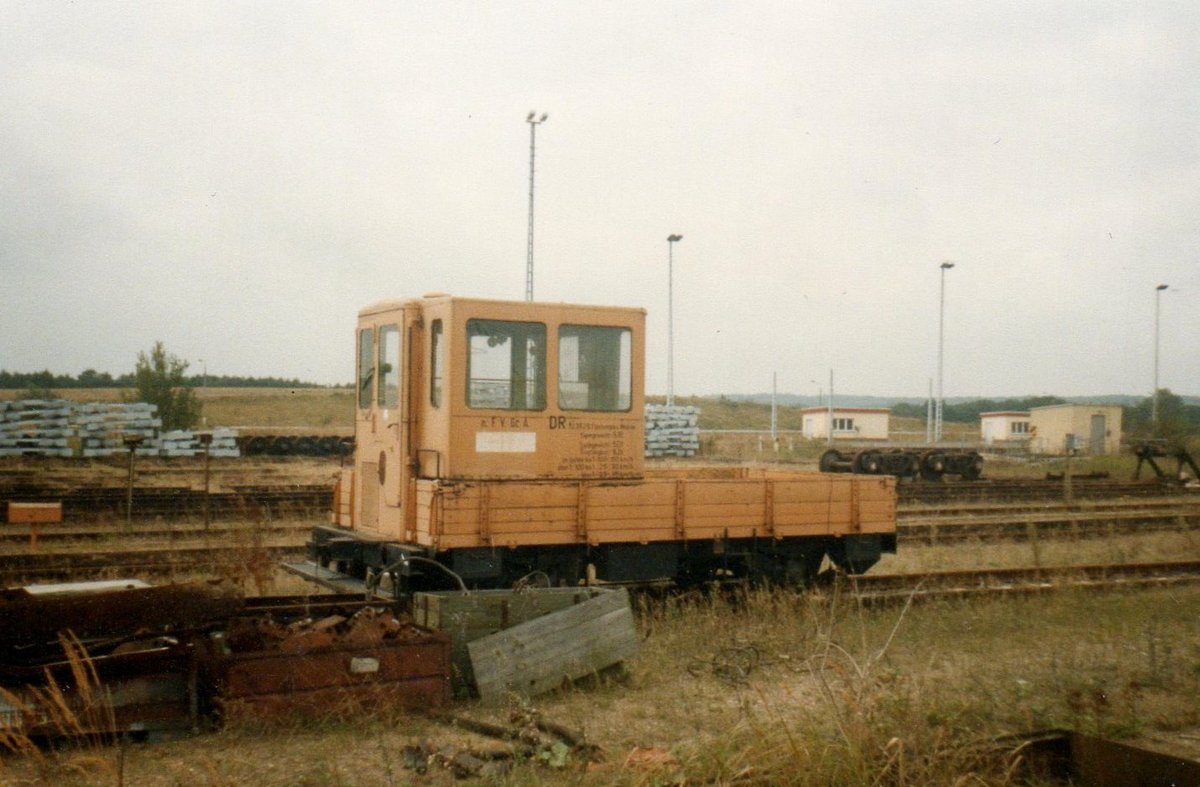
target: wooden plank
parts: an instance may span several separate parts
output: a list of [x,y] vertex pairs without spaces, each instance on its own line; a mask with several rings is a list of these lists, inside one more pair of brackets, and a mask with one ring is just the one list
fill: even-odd
[[521,532],[494,534],[491,542],[493,546],[507,548],[525,546],[532,544],[545,545],[568,545],[581,543],[573,527],[551,531]]
[[588,600],[595,595],[595,591],[584,588],[552,588],[517,591],[509,590],[474,591],[467,593],[452,591],[415,593],[413,601],[413,617],[418,625],[449,634],[451,639],[452,678],[456,689],[460,693],[475,685],[467,644],[505,629]]
[[715,481],[702,480],[687,483],[686,501],[689,507],[697,505],[742,503],[742,504],[761,504],[763,497],[763,490],[760,483],[753,481]]
[[[494,526],[504,523],[518,523],[560,519],[566,517],[574,519],[576,515],[576,504],[568,506],[558,506],[532,507],[517,509],[491,507],[489,511],[489,522]],[[477,508],[457,508],[446,512],[442,521],[449,525],[477,522],[479,513]]]
[[673,515],[668,513],[664,515],[650,516],[639,518],[608,518],[597,516],[590,517],[588,524],[589,532],[593,530],[600,532],[606,532],[612,530],[636,530],[665,528],[674,529],[675,519]]
[[567,482],[545,483],[518,483],[499,483],[489,484],[492,490],[490,503],[495,508],[513,508],[520,509],[545,507],[574,506],[577,487],[575,483]]
[[590,600],[469,643],[468,648],[479,694],[484,702],[502,701],[512,693],[524,696],[535,696],[628,659],[638,652],[638,640],[627,592],[621,589],[601,592]]
[[627,484],[611,485],[593,481],[589,486],[589,507],[614,507],[673,506],[675,495],[673,482],[657,481],[646,481],[639,484]]
[[662,519],[674,520],[674,509],[673,502],[667,505],[623,506],[615,506],[611,505],[601,506],[593,505],[589,498],[588,512],[590,521],[654,521]]
[[525,539],[523,543],[563,543],[564,537],[567,542],[578,541],[574,518],[555,521],[528,523],[512,523],[493,529],[491,535],[495,543],[508,543],[514,540]]
[[761,521],[765,521],[765,500],[761,498],[754,503],[696,503],[689,496],[685,517],[688,522],[697,519],[720,517],[728,518],[732,521],[751,518]]
[[669,541],[676,540],[673,522],[659,527],[627,528],[615,527],[604,530],[589,528],[588,543],[595,545],[613,543],[645,543]]
[[762,517],[745,515],[739,516],[701,516],[689,514],[686,518],[684,525],[684,538],[695,538],[694,531],[701,529],[718,528],[758,528],[761,535],[765,524]]

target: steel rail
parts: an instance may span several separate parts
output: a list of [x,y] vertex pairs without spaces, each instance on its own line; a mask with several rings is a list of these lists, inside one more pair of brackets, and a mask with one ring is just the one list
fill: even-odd
[[897,536],[901,543],[920,541],[931,544],[955,543],[972,540],[991,541],[1025,541],[1043,537],[1080,538],[1106,537],[1200,528],[1200,507],[1144,511],[1068,512],[1033,514],[1028,513],[984,519],[930,519],[918,521],[900,519],[897,525]]
[[305,549],[292,543],[265,543],[261,544],[226,544],[219,546],[171,546],[103,552],[59,552],[4,556],[0,564],[0,584],[7,586],[36,581],[84,580],[120,576],[150,578],[181,574],[191,575],[220,574],[248,557],[266,560],[273,564],[302,555]]
[[[909,482],[900,483],[897,488],[900,503],[927,503],[940,501],[1064,499],[1068,494],[1067,486],[1060,480],[999,479],[992,480],[982,479],[977,481]],[[1197,492],[1155,481],[1141,482],[1126,482],[1105,480],[1075,479],[1070,486],[1069,495],[1076,499],[1095,499],[1121,497],[1193,494]]]
[[[135,523],[131,529],[122,524],[102,525],[76,525],[58,524],[39,526],[37,541],[40,548],[60,544],[103,544],[134,540],[138,543],[152,543],[159,540],[175,541],[192,539],[237,537],[242,535],[293,536],[306,541],[312,530],[312,521],[276,522],[223,522],[211,524],[207,529],[201,523],[189,521],[180,523]],[[0,532],[0,552],[30,545],[31,533],[28,525],[12,525]]]
[[910,600],[921,601],[994,595],[1026,595],[1071,589],[1126,588],[1200,583],[1200,561],[1179,561],[1174,562],[1032,567],[862,576],[836,579],[835,585],[846,589],[854,600],[866,605],[905,603]]
[[1192,506],[1200,507],[1200,495],[1180,494],[1169,494],[1159,497],[1140,496],[1129,498],[1104,498],[1067,502],[1061,500],[995,501],[964,501],[934,504],[900,503],[897,509],[899,516],[909,518],[965,516],[1012,515],[1020,512],[1081,511],[1112,511],[1134,509],[1143,510],[1165,507]]

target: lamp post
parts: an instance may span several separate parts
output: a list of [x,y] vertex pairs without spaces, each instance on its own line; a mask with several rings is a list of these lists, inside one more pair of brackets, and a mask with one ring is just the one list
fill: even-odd
[[527,255],[525,301],[533,301],[534,243],[534,204],[535,138],[536,127],[548,119],[548,113],[542,113],[540,117],[536,117],[536,112],[530,110],[525,121],[530,125],[530,159],[529,192],[528,227],[527,236]]
[[944,260],[940,265],[940,289],[938,339],[938,383],[937,400],[935,406],[934,431],[933,438],[935,443],[941,442],[943,435],[943,415],[944,399],[943,376],[944,336],[944,315],[945,275],[946,271],[954,267],[955,263]]
[[135,452],[144,440],[144,436],[137,434],[128,434],[123,436],[123,441],[128,451],[128,465],[126,507],[126,529],[132,529],[132,517],[133,491],[135,475],[134,470],[134,460]]
[[668,350],[667,390],[667,405],[672,407],[674,403],[673,388],[673,245],[682,239],[682,234],[672,234],[667,237],[669,251],[668,256]]
[[823,402],[823,385],[814,379],[810,379],[810,383],[818,387],[818,398],[816,406],[821,406]]
[[1168,284],[1161,284],[1156,287],[1155,294],[1154,354],[1154,374],[1151,404],[1152,425],[1155,435],[1158,435],[1159,370],[1159,329],[1160,297],[1162,292],[1168,289]]
[[[203,404],[206,398],[207,388],[207,369],[206,360],[200,357],[199,361],[202,366],[202,384],[201,403]],[[207,416],[201,415],[201,425],[207,427]]]
[[202,446],[204,459],[203,473],[204,481],[203,520],[206,533],[209,529],[211,521],[210,478],[210,449],[214,437],[212,432],[201,432],[196,434],[196,438]]

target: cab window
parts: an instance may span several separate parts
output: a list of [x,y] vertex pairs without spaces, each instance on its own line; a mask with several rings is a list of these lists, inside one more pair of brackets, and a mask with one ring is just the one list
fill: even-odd
[[441,319],[432,321],[431,330],[430,361],[430,402],[433,407],[440,407],[442,398],[442,386],[444,370],[444,355],[443,324]]
[[378,345],[378,363],[377,367],[379,376],[378,391],[378,403],[381,408],[389,409],[397,407],[399,403],[400,371],[399,363],[400,357],[400,332],[396,324],[382,326],[379,330]]
[[539,410],[545,409],[545,373],[546,329],[544,324],[536,323],[490,320],[467,320],[468,355],[466,400],[469,407],[477,409]]
[[564,325],[559,328],[558,347],[558,405],[563,410],[626,411],[631,408],[632,388],[632,341],[630,328],[599,326]]
[[360,409],[369,409],[372,402],[374,382],[374,332],[372,328],[360,329],[358,341],[358,405]]

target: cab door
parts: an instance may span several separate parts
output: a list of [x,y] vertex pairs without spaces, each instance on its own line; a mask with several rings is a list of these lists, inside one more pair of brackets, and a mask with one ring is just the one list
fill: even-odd
[[359,528],[373,535],[398,539],[401,534],[404,466],[402,448],[405,439],[404,398],[404,349],[402,339],[403,311],[389,313],[360,324],[358,336],[358,380],[356,430],[356,479]]
[[382,436],[378,460],[379,465],[377,475],[380,483],[379,508],[379,530],[390,538],[400,538],[402,526],[402,490],[404,467],[405,420],[403,416],[404,398],[402,394],[405,383],[404,367],[403,314],[396,321],[379,325],[377,355],[378,383],[376,402],[378,434]]

